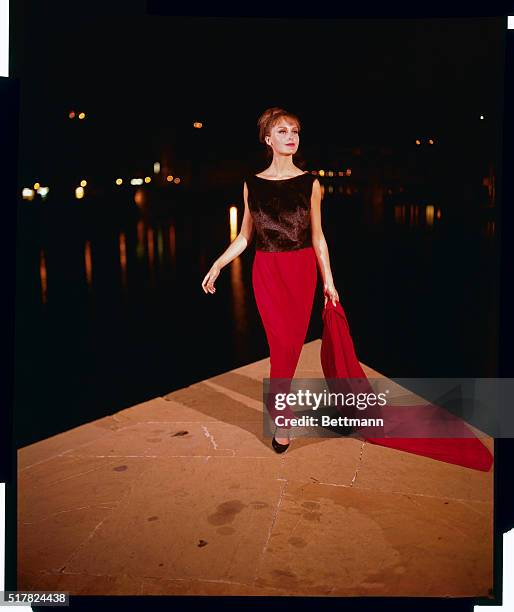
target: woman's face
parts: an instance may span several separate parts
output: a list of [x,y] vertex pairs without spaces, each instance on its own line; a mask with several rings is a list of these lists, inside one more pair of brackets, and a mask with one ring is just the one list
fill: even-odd
[[280,120],[271,130],[270,136],[266,136],[266,142],[272,147],[274,152],[280,154],[293,154],[297,152],[299,144],[299,132],[297,124],[289,122],[286,118]]

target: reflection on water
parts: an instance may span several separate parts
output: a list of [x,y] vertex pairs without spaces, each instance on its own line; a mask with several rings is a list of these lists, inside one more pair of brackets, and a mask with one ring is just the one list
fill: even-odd
[[85,270],[86,280],[89,287],[91,287],[92,281],[92,268],[91,247],[90,240],[86,240],[84,254],[85,266]]
[[383,220],[384,208],[384,188],[380,185],[374,183],[371,187],[371,193],[369,197],[370,203],[371,215],[366,220],[372,224],[377,226],[382,224]]
[[230,275],[232,302],[232,307],[234,319],[234,326],[233,331],[235,339],[236,350],[239,352],[245,340],[245,334],[247,331],[246,306],[245,301],[245,289],[243,285],[243,269],[240,255],[230,263]]
[[419,205],[410,205],[409,208],[409,221],[411,225],[416,225],[417,227],[419,220]]
[[39,267],[41,290],[41,295],[42,303],[45,304],[47,295],[47,270],[44,252],[43,248],[40,251],[40,263]]
[[175,229],[174,225],[170,225],[168,232],[169,250],[171,261],[172,267],[175,268],[176,264],[176,246],[175,233]]
[[[253,297],[251,278],[254,244],[221,271],[215,296],[204,294],[200,286],[203,276],[226,247],[227,232],[233,242],[238,232],[238,207],[231,196],[198,214],[185,207],[163,216],[128,219],[111,229],[96,224],[66,223],[66,230],[52,229],[53,219],[32,226],[22,219],[20,230],[24,263],[17,280],[20,299],[17,343],[19,400],[27,428],[44,431],[53,410],[69,410],[69,397],[73,398],[76,422],[91,421],[93,406],[99,417],[232,368],[268,356],[266,338]],[[414,198],[412,194],[396,192],[385,197],[383,187],[363,188],[328,184],[321,189],[326,198],[321,213],[335,279],[361,361],[389,376],[495,376],[497,340],[496,335],[498,250],[494,219],[452,215],[452,196]],[[309,341],[320,336],[322,299],[316,299]],[[37,414],[29,389],[39,389],[42,407]],[[73,364],[73,372],[63,373],[63,363]],[[44,347],[46,358],[42,361],[37,346]]]
[[159,261],[162,265],[163,257],[163,233],[162,228],[159,228],[157,238],[157,249],[158,253]]
[[229,214],[230,236],[231,243],[237,236],[238,231],[237,216],[237,207],[231,206],[229,210]]
[[425,213],[426,225],[430,227],[432,227],[434,222],[434,206],[432,205],[427,205],[425,209]]
[[148,256],[149,268],[151,269],[153,268],[154,256],[154,245],[153,230],[150,226],[147,229],[147,238],[148,252]]
[[[230,264],[230,274],[232,301],[232,308],[234,316],[234,334],[236,350],[240,348],[243,341],[243,336],[246,330],[245,303],[245,292],[243,284],[242,261],[239,255]],[[229,220],[230,242],[236,239],[238,232],[238,211],[236,206],[230,206],[229,211]]]
[[144,233],[145,229],[143,220],[139,220],[137,223],[137,245],[136,254],[138,259],[143,259],[145,256],[145,252]]
[[154,259],[154,233],[152,228],[148,226],[147,231],[147,245],[148,259],[148,263],[150,274],[149,278],[151,287],[155,287],[155,282]]
[[395,223],[402,224],[408,224],[411,228],[419,225],[430,229],[434,227],[434,220],[441,220],[442,214],[440,207],[436,209],[434,205],[430,204],[423,205],[411,204],[412,205],[403,204],[403,205],[394,205],[394,217]]
[[495,233],[495,221],[493,220],[488,220],[486,224],[484,229],[484,233],[487,238],[491,238],[494,237]]
[[124,288],[126,287],[127,281],[127,269],[126,271],[127,266],[126,245],[126,237],[124,232],[121,232],[119,236],[119,249],[120,259],[121,277],[121,281]]

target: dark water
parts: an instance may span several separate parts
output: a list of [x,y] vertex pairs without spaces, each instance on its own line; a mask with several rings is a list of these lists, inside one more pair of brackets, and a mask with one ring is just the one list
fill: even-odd
[[[95,203],[94,214],[72,202],[55,205],[20,202],[18,237],[18,268],[16,344],[15,422],[18,447],[222,372],[268,356],[266,339],[253,297],[251,282],[253,244],[238,258],[221,271],[215,296],[202,293],[201,282],[212,262],[230,243],[230,206],[237,207],[237,230],[244,210],[238,193],[196,205],[191,197],[153,215],[152,208],[134,207],[131,214],[109,215],[100,212],[111,204],[107,196]],[[347,315],[359,360],[390,377],[496,376],[498,316],[498,243],[497,210],[486,206],[480,193],[459,197],[459,190],[425,193],[407,189],[390,194],[379,186],[348,189],[337,181],[324,180],[322,214],[336,287]],[[320,282],[306,342],[321,337],[322,292]]]

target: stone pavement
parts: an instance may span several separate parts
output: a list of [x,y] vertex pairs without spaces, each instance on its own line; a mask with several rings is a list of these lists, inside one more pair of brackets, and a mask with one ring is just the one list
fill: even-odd
[[[356,438],[295,438],[287,452],[278,456],[262,433],[262,379],[269,374],[269,359],[264,359],[86,424],[18,450],[18,589],[61,590],[83,595],[411,596],[487,597],[493,582],[493,470],[486,473],[363,442]],[[320,339],[305,345],[295,377],[322,377],[319,357]],[[379,373],[362,364],[367,376],[380,377]],[[485,438],[484,443],[493,452],[493,439]]]

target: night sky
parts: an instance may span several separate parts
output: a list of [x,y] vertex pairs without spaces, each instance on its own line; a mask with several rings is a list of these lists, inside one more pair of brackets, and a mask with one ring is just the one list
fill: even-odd
[[[105,15],[77,17],[77,13],[49,12],[46,5],[34,3],[23,14],[23,35],[17,34],[15,71],[21,79],[21,112],[20,121],[21,155],[20,176],[30,179],[76,149],[106,165],[119,158],[133,161],[157,155],[165,147],[191,155],[191,125],[196,119],[203,122],[201,149],[213,159],[234,159],[258,149],[256,119],[266,107],[279,105],[299,114],[302,121],[302,146],[320,151],[360,144],[403,143],[425,134],[440,139],[466,139],[472,144],[475,130],[487,131],[493,140],[501,128],[505,19],[500,17],[417,19],[302,19]],[[87,120],[78,125],[66,118],[70,109],[87,112]],[[486,116],[487,126],[477,118],[482,112]]]

